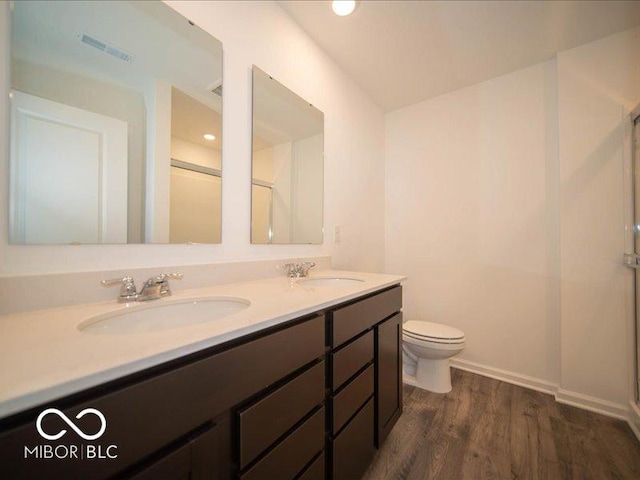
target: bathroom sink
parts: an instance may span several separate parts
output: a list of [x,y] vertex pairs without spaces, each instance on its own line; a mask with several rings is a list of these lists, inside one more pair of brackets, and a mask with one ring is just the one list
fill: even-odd
[[95,316],[88,319],[79,324],[77,328],[82,332],[103,335],[117,335],[137,333],[145,333],[172,329],[214,321],[246,309],[251,303],[246,299],[231,297],[205,297],[178,300],[166,299],[138,304],[131,304],[119,310]]
[[338,286],[351,285],[361,283],[365,281],[357,278],[343,277],[312,277],[310,278],[302,278],[298,280],[298,284],[303,284],[306,286]]

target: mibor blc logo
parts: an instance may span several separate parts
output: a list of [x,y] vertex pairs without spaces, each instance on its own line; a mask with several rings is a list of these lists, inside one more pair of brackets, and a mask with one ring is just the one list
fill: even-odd
[[64,413],[57,409],[53,408],[49,408],[41,412],[36,421],[36,427],[40,435],[47,440],[57,440],[63,436],[67,431],[63,429],[59,433],[53,435],[45,433],[42,428],[42,421],[45,416],[49,414],[54,414],[61,418],[66,423],[82,438],[87,441],[91,440],[95,440],[102,436],[106,429],[107,422],[104,416],[99,410],[92,408],[88,408],[81,411],[75,418],[79,419],[89,413],[96,415],[101,420],[101,426],[99,430],[96,434],[89,435],[80,430]]
[[[92,443],[58,443],[54,444],[44,443],[32,447],[24,446],[24,458],[43,459],[90,460],[117,459],[117,444],[104,445]],[[55,408],[47,408],[38,415],[35,425],[40,436],[49,441],[57,441],[67,434],[68,430],[63,428],[55,432],[47,432],[43,427],[43,419],[49,415],[54,415],[60,418],[77,436],[86,441],[96,441],[105,433],[107,426],[107,421],[103,413],[94,408],[87,408],[78,413],[74,418],[78,420],[89,414],[96,416],[100,422],[100,427],[97,432],[84,432],[68,417],[61,411]]]

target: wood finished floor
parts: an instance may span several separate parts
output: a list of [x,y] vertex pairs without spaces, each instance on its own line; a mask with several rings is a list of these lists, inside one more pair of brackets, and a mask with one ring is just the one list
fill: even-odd
[[565,479],[588,480],[640,479],[640,444],[626,422],[557,403],[552,396],[452,368],[453,391],[448,394],[435,394],[404,385],[404,412],[362,480],[425,479],[433,480],[534,479],[546,480]]

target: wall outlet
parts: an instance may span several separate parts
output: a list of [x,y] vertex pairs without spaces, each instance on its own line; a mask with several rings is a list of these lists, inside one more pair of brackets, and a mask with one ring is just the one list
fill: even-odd
[[333,230],[333,239],[334,243],[340,243],[341,239],[341,226],[339,225],[334,225]]

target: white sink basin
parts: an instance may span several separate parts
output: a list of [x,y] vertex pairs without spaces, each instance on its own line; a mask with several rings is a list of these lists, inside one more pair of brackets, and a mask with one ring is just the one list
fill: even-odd
[[104,335],[119,335],[137,333],[144,333],[177,328],[214,321],[236,313],[249,307],[250,303],[247,299],[231,297],[206,297],[175,300],[169,299],[153,300],[148,303],[144,303],[128,305],[119,310],[95,316],[79,324],[77,328],[84,333]]
[[298,280],[298,284],[302,284],[305,286],[339,286],[359,284],[365,281],[357,278],[341,277],[312,277],[310,278],[302,278]]

